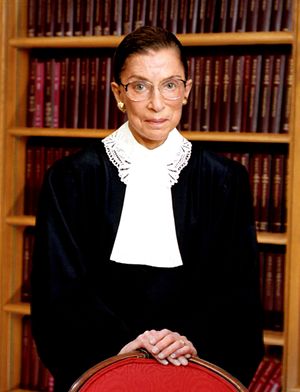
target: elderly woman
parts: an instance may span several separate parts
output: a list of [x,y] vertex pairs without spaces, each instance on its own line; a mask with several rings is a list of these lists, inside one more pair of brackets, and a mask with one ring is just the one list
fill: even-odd
[[242,165],[202,149],[201,143],[190,143],[176,129],[192,87],[182,46],[174,35],[160,28],[141,27],[123,39],[116,51],[114,61],[114,80],[111,85],[119,109],[127,114],[128,121],[106,138],[98,141],[88,148],[55,163],[46,174],[41,194],[37,221],[32,280],[32,327],[40,357],[55,377],[56,391],[66,391],[79,375],[93,364],[110,356],[140,348],[146,349],[163,365],[186,366],[191,355],[199,356],[224,368],[246,384],[250,382],[263,353],[262,330],[255,233],[251,197],[247,172]]

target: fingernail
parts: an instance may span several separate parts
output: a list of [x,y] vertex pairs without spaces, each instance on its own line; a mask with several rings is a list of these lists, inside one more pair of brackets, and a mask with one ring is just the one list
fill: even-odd
[[171,358],[174,358],[172,359],[176,358],[176,356],[173,352],[173,354],[171,354]]
[[159,350],[155,345],[152,349],[152,351],[155,355],[156,354],[160,351]]
[[161,353],[157,356],[161,359],[165,358],[163,357],[165,356]]
[[149,341],[150,344],[154,345],[156,343],[155,339],[151,338]]
[[168,361],[167,360],[163,360],[161,361],[163,365],[168,365]]

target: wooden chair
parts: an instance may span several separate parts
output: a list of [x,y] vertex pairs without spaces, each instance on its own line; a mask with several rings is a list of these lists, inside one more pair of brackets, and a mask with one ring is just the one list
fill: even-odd
[[155,359],[151,359],[147,352],[139,351],[135,351],[128,354],[117,355],[101,362],[85,372],[72,386],[69,392],[159,392],[244,392],[248,391],[239,381],[227,372],[215,365],[196,357],[192,357],[187,366],[161,365]]

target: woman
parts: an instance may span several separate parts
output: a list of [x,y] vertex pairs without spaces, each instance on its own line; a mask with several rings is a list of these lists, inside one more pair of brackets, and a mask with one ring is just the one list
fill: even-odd
[[95,363],[110,356],[140,348],[148,350],[161,364],[186,365],[190,356],[195,354],[224,368],[248,385],[263,354],[261,313],[257,270],[256,241],[249,183],[246,171],[242,165],[215,155],[186,140],[176,129],[181,117],[182,106],[187,102],[192,85],[187,73],[187,64],[181,44],[174,35],[160,28],[143,27],[127,35],[116,50],[114,62],[114,81],[111,85],[119,109],[126,112],[128,121],[107,138],[72,156],[57,162],[46,174],[40,198],[32,277],[32,327],[40,356],[55,378],[56,390],[65,392],[80,374]]

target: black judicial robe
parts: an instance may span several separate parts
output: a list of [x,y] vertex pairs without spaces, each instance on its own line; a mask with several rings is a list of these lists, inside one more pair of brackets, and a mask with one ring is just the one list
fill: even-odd
[[200,143],[194,143],[190,160],[181,173],[178,182],[171,188],[176,229],[183,265],[175,268],[123,265],[109,261],[120,219],[126,186],[119,178],[117,169],[108,159],[103,145],[100,140],[84,150],[55,163],[46,173],[41,193],[37,217],[36,238],[33,260],[32,281],[32,323],[33,333],[41,359],[55,377],[57,391],[65,392],[82,372],[99,361],[118,353],[123,346],[145,330],[167,328],[186,336],[197,348],[199,356],[224,368],[248,385],[263,355],[262,326],[262,312],[259,296],[257,248],[251,195],[247,171],[242,165],[202,149]]

